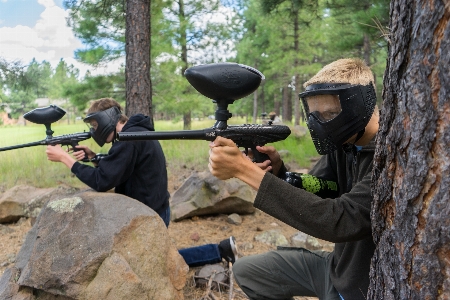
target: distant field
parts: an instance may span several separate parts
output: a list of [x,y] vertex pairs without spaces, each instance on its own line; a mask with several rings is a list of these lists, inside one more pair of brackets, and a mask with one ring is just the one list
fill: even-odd
[[[45,145],[0,152],[0,190],[4,190],[18,184],[27,184],[39,187],[52,187],[63,183],[75,186],[81,186],[77,178],[62,164],[48,161],[45,154]],[[160,141],[166,157],[169,173],[176,173],[179,168],[194,168],[207,165],[208,157],[208,141],[196,141],[173,140],[169,141]],[[28,123],[26,126],[0,126],[0,147],[3,147],[37,141],[45,139],[45,126]],[[309,157],[318,155],[309,136],[299,139],[291,136],[287,139],[273,144],[279,150],[288,150],[290,154],[284,159],[288,163],[294,163],[301,167],[309,167]],[[74,124],[60,123],[52,124],[53,136],[86,131],[87,127],[81,120]],[[181,122],[174,123],[170,121],[156,121],[155,126],[156,131],[177,130],[182,130],[183,126]],[[81,143],[89,146],[95,153],[107,153],[110,144],[100,148],[92,138]],[[200,129],[210,127],[214,124],[214,120],[194,121],[191,129]],[[229,121],[229,125],[246,123],[244,119]]]

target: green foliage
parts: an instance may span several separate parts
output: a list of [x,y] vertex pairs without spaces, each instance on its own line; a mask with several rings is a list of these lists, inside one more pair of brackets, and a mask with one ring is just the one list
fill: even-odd
[[9,62],[5,60],[0,60],[0,77],[2,89],[2,102],[7,107],[10,112],[12,117],[17,117],[30,109],[35,108],[36,104],[33,103],[37,96],[39,94],[46,90],[45,81],[45,76],[48,74],[47,69],[48,65],[44,62],[41,68],[34,59],[30,64],[29,69],[19,61]]
[[[292,78],[298,73],[300,84],[305,82],[325,65],[337,59],[347,57],[357,57],[368,60],[375,75],[378,95],[381,95],[383,73],[384,73],[387,49],[382,30],[387,27],[389,0],[365,1],[358,2],[347,0],[326,1],[300,0],[293,1],[273,0],[247,0],[241,16],[244,21],[244,32],[237,45],[236,61],[258,68],[266,77],[266,82],[259,90],[261,94],[264,89],[264,103],[267,111],[272,109],[277,101],[282,101],[281,88],[294,89]],[[298,51],[295,51],[294,21],[297,16],[299,27]],[[247,112],[251,112],[252,107],[250,103]],[[294,91],[294,95],[302,91],[301,86],[299,91]],[[366,39],[368,47],[364,48]],[[292,101],[298,101],[296,96]]]
[[66,90],[72,86],[78,84],[78,80],[79,72],[73,65],[68,66],[66,62],[61,59],[57,66],[53,75],[50,81],[50,88],[48,93],[48,97],[52,99],[60,99],[66,97]]
[[[259,98],[258,117],[264,108],[267,113],[283,100],[282,89],[290,91],[287,96],[298,102],[296,94],[302,90],[301,85],[326,64],[343,57],[359,57],[368,61],[376,77],[377,94],[381,95],[387,48],[383,30],[387,27],[389,0],[360,1],[340,0],[206,0],[175,1],[171,0],[156,0],[151,2],[151,45],[153,110],[157,119],[161,117],[180,118],[190,113],[194,119],[214,114],[215,106],[190,86],[182,74],[187,67],[198,64],[225,61],[233,61],[258,68],[267,78],[258,90]],[[78,70],[61,60],[54,71],[46,60],[40,63],[34,60],[28,65],[17,62],[10,62],[0,59],[0,100],[3,104],[11,103],[13,117],[17,117],[34,107],[34,98],[45,97],[52,99],[68,98],[79,110],[83,110],[89,101],[103,97],[112,97],[123,103],[125,98],[125,79],[124,70],[120,70],[117,74],[80,77]],[[126,1],[120,0],[79,1],[75,0],[65,0],[64,4],[70,11],[68,22],[76,34],[84,43],[84,47],[76,52],[76,59],[94,66],[107,63],[125,54],[125,15]],[[237,101],[229,108],[235,115],[246,116],[252,115],[253,95]],[[297,40],[294,23],[298,23]],[[292,80],[298,74],[297,83]]]
[[387,58],[387,43],[385,34],[388,26],[390,0],[364,0],[360,1],[340,0],[328,0],[326,12],[328,16],[324,19],[327,23],[329,28],[326,33],[328,55],[334,59],[345,57],[358,57],[365,60],[367,64],[371,67],[375,77],[377,93],[380,97],[382,88],[382,78],[384,74],[386,58]]
[[65,0],[63,3],[69,11],[69,24],[73,29],[76,36],[82,41],[86,48],[75,52],[76,58],[83,62],[93,65],[97,65],[108,62],[124,55],[125,51],[124,45],[125,41],[125,2],[121,0],[105,1],[89,1]]
[[78,108],[78,110],[82,111],[88,107],[89,101],[107,97],[113,98],[120,103],[124,104],[125,100],[125,95],[124,76],[123,72],[114,74],[94,76],[86,76],[82,82],[65,85],[64,96],[70,99],[71,103]]

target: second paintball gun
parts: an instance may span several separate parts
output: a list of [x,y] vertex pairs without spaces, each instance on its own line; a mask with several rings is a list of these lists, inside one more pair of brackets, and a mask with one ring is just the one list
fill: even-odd
[[216,122],[213,127],[201,130],[166,131],[158,132],[149,131],[137,132],[119,132],[116,138],[120,141],[143,140],[168,140],[175,139],[202,140],[213,141],[217,136],[221,136],[233,140],[238,147],[243,147],[246,154],[250,148],[253,154],[253,160],[256,162],[262,162],[269,159],[267,155],[257,151],[255,146],[262,146],[268,143],[284,140],[289,136],[291,132],[289,127],[284,125],[272,125],[270,122],[268,125],[246,124],[234,126],[228,126],[227,121],[232,115],[228,110],[228,105],[239,99],[249,95],[257,89],[264,77],[264,75],[254,68],[240,64],[232,63],[216,63],[197,66],[189,68],[185,72],[185,76],[190,83],[198,92],[211,99],[217,104],[217,109],[215,114]]
[[58,136],[53,136],[54,131],[51,128],[51,124],[59,120],[64,116],[66,112],[61,108],[55,105],[51,105],[43,108],[37,108],[28,112],[24,114],[24,118],[29,121],[38,124],[44,124],[46,128],[46,138],[42,140],[34,142],[23,144],[0,148],[0,151],[4,151],[22,148],[35,146],[42,145],[55,145],[59,144],[63,146],[71,146],[75,150],[79,142],[85,140],[89,139],[92,135],[88,132],[83,132],[71,134],[62,135]]

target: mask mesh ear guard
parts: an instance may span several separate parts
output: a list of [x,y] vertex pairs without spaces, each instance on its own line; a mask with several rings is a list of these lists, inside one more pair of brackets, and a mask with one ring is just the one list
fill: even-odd
[[370,84],[366,86],[362,89],[363,97],[366,109],[366,115],[371,117],[374,111],[376,103],[376,95],[374,87],[371,81]]

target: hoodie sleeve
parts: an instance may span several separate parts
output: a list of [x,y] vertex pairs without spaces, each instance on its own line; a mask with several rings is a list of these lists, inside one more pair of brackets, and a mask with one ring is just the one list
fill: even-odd
[[107,156],[100,161],[97,167],[93,167],[76,162],[72,167],[71,171],[84,183],[93,189],[99,192],[105,192],[117,186],[127,180],[131,175],[133,173],[137,155],[136,154],[137,150],[134,143],[119,142],[115,142],[111,148]]
[[254,203],[255,207],[297,229],[305,233],[321,239],[336,243],[360,240],[371,234],[370,211],[371,196],[370,195],[370,182],[372,176],[368,175],[349,192],[335,199],[327,198],[324,199],[306,191],[295,187],[267,172],[264,177]]

